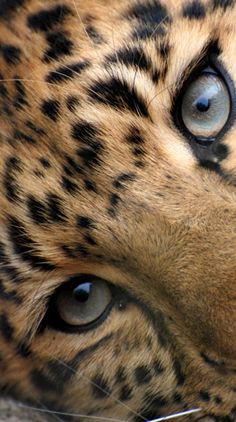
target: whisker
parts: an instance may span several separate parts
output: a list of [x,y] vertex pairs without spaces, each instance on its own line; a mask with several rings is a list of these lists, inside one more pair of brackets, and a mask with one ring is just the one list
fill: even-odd
[[197,408],[193,409],[180,412],[170,415],[147,421],[145,422],[161,422],[169,420],[180,417],[185,416],[187,416],[198,412],[201,411],[201,408]]
[[[127,422],[123,420],[115,418],[111,418],[103,416],[86,415],[82,414],[66,412],[56,411],[45,408],[40,408],[22,404],[19,405],[20,409],[21,408],[39,412],[42,413],[49,414],[53,416],[67,416],[77,418],[81,417],[83,418],[90,419],[107,421],[112,422]],[[201,411],[201,408],[196,408],[194,409],[188,410],[181,412],[176,413],[166,416],[155,419],[144,421],[147,422],[162,422],[178,418],[184,416],[188,416],[190,415]],[[62,421],[62,419],[58,418],[59,421]]]
[[74,7],[79,20],[83,28],[84,32],[86,35],[88,39],[90,44],[94,47],[94,46],[93,42],[88,33],[85,26],[79,13],[78,9],[76,5],[75,0],[73,0]]
[[[42,410],[46,411],[44,413],[46,412],[50,412],[51,415],[51,410],[42,403],[40,401],[36,400],[41,407],[41,411]],[[54,413],[52,416],[54,418],[58,421],[60,422],[64,422],[62,418],[58,417],[60,416]],[[39,411],[38,408],[37,411]],[[24,406],[23,404],[22,406]],[[42,413],[44,412],[40,412]]]
[[120,419],[112,418],[101,416],[97,416],[80,414],[67,412],[63,412],[51,410],[44,408],[44,409],[26,405],[22,404],[20,404],[19,407],[22,408],[47,414],[63,416],[78,417],[90,419],[106,421],[113,422],[127,422]]
[[[85,380],[85,381],[91,383],[89,384],[93,385],[97,388],[102,392],[113,399],[115,402],[121,405],[128,410],[132,412],[132,414],[141,418],[145,421],[145,418],[139,413],[135,411],[123,402],[109,392],[104,389],[96,383],[93,381],[92,381],[85,376],[80,372],[79,376]],[[74,369],[69,366],[59,359],[55,357],[56,360],[61,364],[74,373],[77,373]]]
[[147,108],[148,110],[151,104],[155,99],[157,96],[158,98],[158,95],[162,94],[165,90],[169,90],[172,86],[175,86],[175,83],[171,84],[167,86],[155,94],[148,103],[147,106]]

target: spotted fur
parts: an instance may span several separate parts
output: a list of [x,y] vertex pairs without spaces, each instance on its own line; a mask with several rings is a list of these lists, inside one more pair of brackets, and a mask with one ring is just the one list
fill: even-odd
[[[183,83],[204,56],[214,50],[234,85],[236,81],[236,6],[234,0],[119,0],[0,0],[0,7],[0,234],[0,388],[16,397],[59,411],[128,420],[137,422],[193,408],[202,408],[201,412],[178,421],[206,419],[221,422],[236,422],[236,261],[235,257],[236,245],[236,149],[234,120],[223,137],[210,148],[199,153],[174,124],[173,115],[174,102]],[[122,292],[119,300],[101,324],[86,332],[70,333],[48,326],[45,321],[49,299],[60,285],[82,274],[91,274],[106,280]]]

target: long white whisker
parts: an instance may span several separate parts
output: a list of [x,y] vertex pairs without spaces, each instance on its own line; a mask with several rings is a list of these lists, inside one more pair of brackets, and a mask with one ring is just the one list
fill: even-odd
[[171,415],[166,416],[155,419],[153,419],[145,422],[161,422],[170,420],[176,418],[184,416],[187,416],[198,412],[201,411],[201,408],[196,408],[194,409],[193,409],[176,413]]

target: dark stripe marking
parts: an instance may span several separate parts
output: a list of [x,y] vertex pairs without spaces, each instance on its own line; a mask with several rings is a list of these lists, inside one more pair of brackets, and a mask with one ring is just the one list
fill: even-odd
[[128,83],[124,80],[123,80],[114,77],[107,81],[100,81],[96,82],[89,88],[88,92],[91,99],[103,104],[108,105],[116,109],[123,110],[127,109],[133,112],[139,116],[145,117],[149,117],[147,106],[144,100],[137,92],[134,87],[130,87]]
[[[57,7],[42,10],[37,13],[33,14],[28,17],[28,26],[35,31],[46,31],[51,30],[54,26],[63,22],[66,16],[70,13],[70,9],[66,6],[62,5],[55,6]],[[6,0],[7,3],[10,0]]]

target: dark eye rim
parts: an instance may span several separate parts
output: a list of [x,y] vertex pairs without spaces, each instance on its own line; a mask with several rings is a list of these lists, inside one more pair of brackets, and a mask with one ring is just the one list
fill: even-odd
[[[217,141],[224,137],[234,122],[236,115],[236,96],[235,87],[233,81],[221,62],[219,60],[216,54],[211,54],[202,60],[195,70],[191,74],[186,80],[184,80],[177,92],[172,107],[172,115],[174,124],[182,135],[187,139],[193,149],[199,148],[204,149],[212,146]],[[208,74],[217,75],[224,83],[228,90],[230,103],[230,112],[227,120],[225,124],[215,137],[196,137],[186,128],[181,115],[181,106],[184,94],[189,85],[200,76],[204,74]]]
[[[122,305],[126,304],[127,300],[126,296],[122,290],[117,288],[106,280],[90,274],[81,274],[74,276],[70,277],[67,282],[58,287],[48,301],[46,313],[41,324],[39,332],[42,333],[46,327],[53,329],[59,332],[68,333],[75,333],[80,334],[95,329],[104,322],[109,315],[115,305],[117,304],[119,309],[119,305],[122,301]],[[68,290],[72,290],[80,284],[85,283],[91,281],[92,278],[96,283],[96,280],[101,280],[107,284],[111,292],[111,300],[104,310],[100,316],[91,322],[87,324],[81,325],[71,325],[65,322],[60,316],[59,312],[57,311],[56,300],[58,295],[63,291]]]

